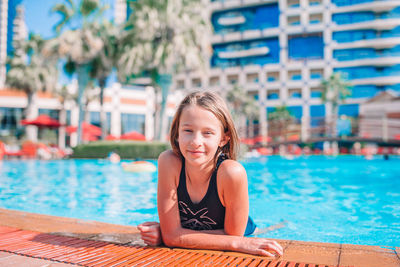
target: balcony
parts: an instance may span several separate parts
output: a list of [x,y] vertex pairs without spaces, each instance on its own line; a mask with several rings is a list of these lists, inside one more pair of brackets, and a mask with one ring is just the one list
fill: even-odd
[[219,1],[211,2],[210,5],[212,12],[219,11],[227,10],[237,8],[241,8],[251,6],[255,6],[273,3],[278,3],[278,0],[248,0],[244,1],[236,0],[231,0],[229,1]]
[[347,24],[343,24],[339,25],[333,22],[332,25],[332,30],[335,31],[342,31],[360,29],[365,29],[386,30],[390,30],[398,26],[400,26],[400,18],[392,18],[390,19],[383,19],[371,20],[357,23]]
[[379,38],[364,40],[348,42],[349,43],[343,43],[333,42],[332,47],[334,49],[342,49],[357,48],[361,48],[365,47],[377,49],[384,49],[391,48],[399,44],[400,44],[400,37],[394,37],[392,38]]
[[360,79],[356,79],[350,80],[350,83],[353,85],[374,85],[381,86],[399,84],[400,82],[400,76],[390,76],[384,75],[384,76],[368,78]]
[[390,11],[399,6],[399,1],[388,0],[386,1],[374,1],[358,4],[347,6],[339,6],[333,5],[332,12],[333,13],[341,13],[359,11],[372,11],[377,13]]
[[255,48],[252,48],[243,50],[231,51],[218,52],[218,57],[224,59],[241,58],[255,56],[260,56],[265,55],[269,53],[269,48],[267,47],[259,47]]
[[244,16],[238,15],[240,16],[228,17],[223,17],[219,18],[217,22],[219,25],[226,26],[230,26],[237,25],[245,23],[246,20]]
[[391,66],[395,65],[400,64],[400,56],[374,56],[376,57],[361,59],[349,59],[345,61],[333,61],[333,66],[336,68],[348,67],[359,66]]

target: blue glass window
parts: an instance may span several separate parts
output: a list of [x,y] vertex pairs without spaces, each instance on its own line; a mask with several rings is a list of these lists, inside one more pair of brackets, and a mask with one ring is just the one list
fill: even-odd
[[344,115],[352,117],[358,117],[359,113],[359,105],[357,104],[347,104],[345,105],[341,105],[339,106],[338,115]]
[[311,106],[310,107],[310,123],[311,127],[315,127],[323,125],[325,120],[325,106],[323,105],[313,105]]
[[121,130],[122,134],[127,133],[132,131],[136,131],[140,133],[145,134],[145,115],[143,114],[134,114],[122,113],[121,116]]
[[311,90],[311,98],[321,98],[322,94],[322,92],[318,90]]
[[[213,55],[211,59],[211,67],[218,67],[222,68],[235,66],[256,65],[264,65],[270,63],[275,63],[279,62],[279,43],[278,38],[269,38],[267,39],[262,39],[247,41],[228,43],[230,44],[217,44],[213,46]],[[267,54],[245,57],[220,58],[219,55],[220,52],[226,52],[246,50],[258,47],[268,47],[269,50]]]
[[[96,126],[100,127],[101,123],[100,116],[100,112],[90,112],[90,123]],[[106,112],[106,118],[108,130],[108,133],[111,126],[111,114],[110,112]]]
[[310,36],[292,36],[289,40],[289,58],[294,59],[319,59],[323,58],[323,47],[324,49],[323,39],[321,35],[312,35]]
[[290,94],[290,98],[295,99],[301,98],[301,92],[295,91]]
[[[215,33],[219,34],[223,34],[231,32],[235,32],[249,30],[270,28],[279,26],[279,12],[280,14],[278,4],[273,3],[275,4],[271,4],[260,6],[241,8],[232,9],[216,12],[212,14],[211,21],[214,28]],[[221,21],[226,18],[241,18],[236,22],[225,24],[221,23]]]
[[275,100],[279,99],[279,93],[275,92],[268,92],[267,97],[268,100]]

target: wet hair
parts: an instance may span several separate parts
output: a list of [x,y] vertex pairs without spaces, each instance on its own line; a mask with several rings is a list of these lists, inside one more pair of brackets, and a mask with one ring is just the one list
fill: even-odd
[[191,105],[195,105],[213,113],[221,123],[223,128],[224,134],[228,136],[229,140],[223,147],[219,147],[214,158],[215,163],[220,154],[223,153],[227,158],[235,160],[237,159],[239,140],[238,135],[236,130],[230,113],[225,102],[220,96],[213,92],[205,91],[201,92],[197,91],[187,95],[181,102],[174,116],[171,127],[170,134],[170,143],[175,154],[183,157],[183,156],[180,150],[178,141],[180,118],[184,108]]

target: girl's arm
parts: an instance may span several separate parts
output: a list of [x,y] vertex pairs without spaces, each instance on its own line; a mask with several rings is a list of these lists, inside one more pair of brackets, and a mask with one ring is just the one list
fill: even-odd
[[[274,241],[256,238],[248,238],[241,236],[244,232],[246,225],[243,221],[248,219],[237,219],[235,213],[231,209],[237,207],[232,203],[232,199],[227,196],[229,190],[223,195],[227,206],[230,205],[227,216],[228,222],[225,222],[226,227],[225,232],[236,235],[221,235],[186,229],[181,227],[178,205],[177,192],[177,188],[179,181],[179,172],[181,168],[181,163],[179,158],[171,151],[166,151],[160,155],[158,163],[159,173],[157,202],[162,237],[164,244],[170,247],[176,247],[220,250],[228,250],[267,256],[274,256],[272,252],[282,256],[282,248]],[[239,206],[240,212],[248,212],[248,203],[246,208]],[[239,186],[237,183],[233,188]],[[247,192],[247,182],[246,184],[246,194]],[[243,191],[238,194],[243,194]]]

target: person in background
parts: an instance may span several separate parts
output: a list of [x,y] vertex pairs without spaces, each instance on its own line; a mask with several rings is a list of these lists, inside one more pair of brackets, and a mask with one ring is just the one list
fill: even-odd
[[108,156],[108,160],[112,163],[119,163],[120,161],[120,157],[115,151],[111,151],[113,152],[110,152]]

